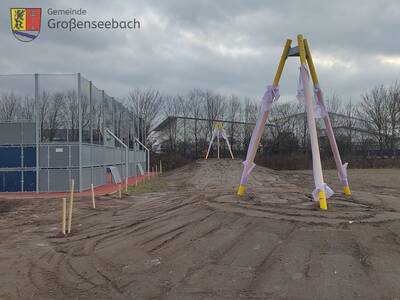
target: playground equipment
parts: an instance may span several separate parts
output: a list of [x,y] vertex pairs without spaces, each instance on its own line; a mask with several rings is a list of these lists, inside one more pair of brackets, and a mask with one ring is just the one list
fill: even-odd
[[214,139],[217,138],[217,157],[219,160],[220,156],[220,137],[222,136],[225,140],[227,144],[232,160],[234,158],[229,141],[227,136],[222,122],[215,122],[213,127],[214,127],[212,135],[208,149],[205,159],[208,159],[209,153],[213,143]]
[[[310,136],[313,166],[313,172],[315,188],[312,193],[314,201],[319,201],[320,209],[327,210],[327,199],[334,193],[324,182],[320,156],[315,118],[323,118],[332,152],[338,172],[339,178],[343,185],[343,193],[347,196],[351,194],[347,177],[347,163],[343,164],[340,155],[336,142],[328,113],[324,102],[322,93],[308,43],[301,34],[297,36],[298,46],[291,47],[292,40],[287,39],[272,85],[268,87],[262,99],[261,107],[254,130],[253,131],[248,150],[240,183],[237,194],[242,197],[245,193],[245,187],[247,183],[249,175],[255,166],[254,160],[263,130],[271,110],[273,102],[278,100],[279,96],[279,82],[287,57],[300,56],[300,69],[298,95],[298,99],[306,105],[307,121]],[[310,83],[310,72],[314,88],[314,102]]]

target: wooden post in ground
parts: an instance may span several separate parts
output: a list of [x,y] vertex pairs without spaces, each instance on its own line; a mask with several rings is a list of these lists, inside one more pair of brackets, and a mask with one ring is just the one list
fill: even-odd
[[158,176],[158,167],[156,163],[155,170],[155,175]]
[[118,191],[119,197],[120,200],[122,197],[121,184],[120,182]]
[[70,191],[70,199],[73,199],[74,195],[74,179],[71,180]]
[[68,234],[71,233],[72,225],[72,212],[73,208],[74,194],[74,179],[72,179],[71,182],[70,200],[69,207],[68,224]]
[[72,213],[74,197],[74,179],[72,179],[71,182],[70,200],[69,207],[68,224],[68,235],[71,231],[72,225]]
[[95,199],[94,186],[95,185],[91,184],[92,201],[92,204],[93,208],[96,208],[95,201]]
[[162,174],[162,161],[160,159],[160,174]]
[[67,208],[66,203],[66,198],[62,198],[62,234],[65,235],[66,235],[66,212]]
[[220,159],[220,133],[218,130],[217,137],[217,159]]

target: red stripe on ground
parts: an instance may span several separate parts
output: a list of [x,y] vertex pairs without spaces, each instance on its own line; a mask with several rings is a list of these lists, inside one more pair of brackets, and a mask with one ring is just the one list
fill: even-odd
[[[16,199],[39,198],[46,198],[44,199],[52,198],[56,198],[69,197],[70,193],[68,192],[51,192],[47,193],[25,192],[17,192],[13,193],[7,192],[0,192],[0,199]],[[119,184],[109,183],[104,185],[96,187],[94,189],[95,196],[100,196],[110,194],[117,192],[119,188]],[[140,176],[128,177],[128,185],[133,185],[137,183],[135,181],[140,182],[148,178],[148,173],[144,174],[146,175]],[[78,197],[91,196],[91,188],[82,192],[75,192],[73,196]],[[125,180],[121,184],[122,190],[125,190]],[[150,176],[154,176],[156,173],[150,173]]]

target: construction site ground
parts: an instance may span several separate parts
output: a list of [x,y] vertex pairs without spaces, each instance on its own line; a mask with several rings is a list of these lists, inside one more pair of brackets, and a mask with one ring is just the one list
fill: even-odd
[[199,161],[130,187],[128,193],[119,198],[118,193],[96,197],[96,209],[92,208],[91,196],[78,197],[74,202],[71,234],[65,236],[61,234],[62,201],[59,197],[38,199],[0,199],[0,299],[333,299],[400,299],[400,173],[399,169],[349,170],[349,179],[352,190],[352,197],[343,197],[336,170],[325,170],[325,182],[337,192],[328,201],[328,211],[320,211],[316,202],[312,202],[310,196],[313,186],[311,171],[276,171],[256,166],[250,177],[246,197],[236,197],[236,189],[243,168],[239,160],[211,159]]

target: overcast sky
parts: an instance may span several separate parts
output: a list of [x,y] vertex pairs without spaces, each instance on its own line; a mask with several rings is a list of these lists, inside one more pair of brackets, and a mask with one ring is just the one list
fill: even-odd
[[[296,34],[301,33],[308,38],[322,86],[326,94],[336,93],[345,99],[359,100],[360,96],[375,85],[392,83],[400,78],[400,1],[360,1],[316,1],[216,0],[158,0],[56,1],[16,1],[2,0],[0,4],[0,74],[27,73],[81,73],[99,87],[116,97],[124,97],[134,87],[155,87],[166,93],[183,93],[193,88],[208,89],[226,94],[236,94],[242,97],[248,96],[257,99],[262,95],[266,85],[271,83],[285,40],[290,37],[296,45]],[[120,19],[131,19],[135,17],[141,21],[141,30],[83,30],[70,32],[63,30],[51,30],[47,28],[48,8],[62,9],[73,8],[83,8],[87,10],[86,20],[115,18]],[[39,37],[32,42],[23,43],[15,39],[10,30],[9,7],[42,7],[42,29]],[[299,58],[290,58],[282,78],[281,93],[283,101],[293,100],[297,88]]]

